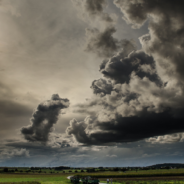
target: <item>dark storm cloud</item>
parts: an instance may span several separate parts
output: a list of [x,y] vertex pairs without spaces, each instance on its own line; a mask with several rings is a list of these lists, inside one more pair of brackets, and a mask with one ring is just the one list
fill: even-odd
[[163,84],[162,83],[159,77],[156,72],[155,63],[154,59],[143,52],[141,51],[135,51],[137,52],[132,52],[127,56],[129,57],[124,57],[124,52],[119,53],[108,60],[105,64],[103,61],[100,67],[100,72],[105,76],[103,77],[109,78],[115,82],[116,83],[129,83],[131,75],[131,74],[134,70],[135,74],[141,78],[147,77],[151,81],[156,83],[159,85]]
[[[149,16],[149,15],[153,16],[152,15],[156,16],[155,18],[161,17],[160,18],[160,20],[165,19],[165,21],[171,19],[173,15],[174,17],[172,18],[179,18],[180,22],[181,21],[183,14],[182,7],[184,4],[184,2],[183,2],[179,0],[174,1],[170,0],[161,0],[163,1],[153,0],[148,1],[144,0],[130,0],[132,1],[126,0],[114,0],[114,4],[118,7],[120,8],[124,15],[124,17],[123,17],[127,22],[128,23],[132,24],[138,28],[141,26],[142,26]],[[165,17],[167,16],[168,18]]]
[[81,122],[77,122],[76,120],[72,120],[66,131],[68,135],[73,135],[78,142],[91,145],[94,144],[100,145],[118,142],[127,142],[136,141],[154,136],[169,134],[180,132],[182,132],[184,127],[182,123],[184,119],[183,114],[184,109],[183,104],[184,100],[183,95],[183,87],[176,85],[175,88],[166,84],[164,86],[160,77],[157,73],[156,64],[153,57],[149,56],[142,51],[137,51],[135,52],[131,52],[128,56],[122,52],[117,54],[108,60],[104,60],[100,66],[100,70],[104,75],[104,79],[95,80],[92,84],[92,88],[95,95],[84,104],[79,104],[77,112],[81,112],[93,115]]
[[83,144],[96,145],[121,142],[129,142],[136,141],[154,136],[175,133],[184,131],[183,118],[174,118],[168,113],[161,113],[157,114],[153,113],[148,114],[148,113],[142,117],[117,117],[116,120],[109,122],[98,122],[97,119],[89,123],[84,120],[83,122],[78,122],[74,120],[70,122],[70,126],[66,130],[69,135],[73,134],[77,141],[83,143]]
[[54,124],[56,124],[58,119],[58,117],[61,111],[61,109],[67,108],[69,105],[69,100],[60,98],[58,94],[53,94],[51,100],[48,100],[38,105],[38,106],[31,119],[31,125],[22,128],[21,131],[21,132],[24,136],[26,140],[31,141],[37,141],[44,142],[48,141],[49,136],[53,129]]
[[110,94],[113,88],[112,84],[111,83],[111,82],[101,78],[101,79],[93,81],[91,87],[93,91],[94,94],[98,94],[103,95]]
[[[183,124],[184,118],[183,114],[184,92],[184,66],[183,62],[184,58],[183,50],[184,46],[184,41],[183,37],[184,31],[184,21],[183,2],[178,0],[174,1],[142,0],[114,0],[115,5],[120,8],[127,23],[132,24],[133,28],[140,28],[149,18],[149,34],[141,36],[140,41],[143,47],[141,51],[132,51],[129,49],[125,53],[126,45],[122,51],[109,58],[104,60],[100,66],[100,71],[108,83],[102,82],[102,79],[93,82],[92,88],[95,94],[92,99],[83,104],[78,105],[79,111],[87,113],[96,112],[91,121],[86,122],[86,119],[82,122],[72,121],[67,129],[67,133],[74,136],[76,140],[85,144],[106,144],[112,142],[129,142],[147,138],[154,137],[147,140],[148,142],[157,143],[163,143],[183,140]],[[100,39],[93,41],[91,48],[99,48],[95,50],[100,50],[97,43]],[[116,45],[112,45],[112,48],[107,53],[114,53],[117,49]],[[109,88],[109,84],[113,85]],[[160,136],[155,138],[154,136]]]
[[87,51],[93,52],[102,57],[109,57],[113,55],[115,53],[120,50],[123,50],[124,48],[128,48],[128,44],[129,46],[130,51],[135,50],[135,46],[133,43],[133,42],[126,40],[119,40],[113,37],[113,35],[116,31],[115,27],[111,26],[108,26],[105,30],[101,32],[97,29],[86,29],[86,33],[88,41],[86,42],[88,43],[86,48],[86,52]]
[[183,62],[184,56],[183,52],[184,46],[184,41],[183,37],[184,33],[184,22],[183,20],[184,14],[183,10],[184,2],[179,0],[174,1],[170,0],[169,1],[165,0],[161,1],[153,0],[148,1],[144,0],[131,0],[133,1],[125,0],[114,0],[115,5],[120,8],[124,15],[124,19],[135,27],[138,28],[143,25],[146,20],[149,19],[149,34],[145,35],[140,38],[143,48],[148,54],[153,56],[157,62],[157,66],[161,69],[158,70],[163,73],[163,69],[165,77],[169,81],[171,77],[176,79],[183,83],[184,75],[184,66]]
[[84,143],[84,141],[85,141],[89,142],[88,137],[86,134],[85,130],[87,126],[84,122],[81,122],[79,123],[74,119],[70,121],[70,126],[66,129],[66,133],[69,135],[75,135],[76,140],[79,142]]

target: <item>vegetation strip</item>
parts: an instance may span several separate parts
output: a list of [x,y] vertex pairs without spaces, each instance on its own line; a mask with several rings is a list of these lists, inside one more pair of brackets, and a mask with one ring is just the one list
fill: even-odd
[[[137,177],[157,177],[172,176],[184,176],[184,173],[153,173],[149,174],[151,173],[145,174],[118,174],[120,175],[116,174],[101,174],[91,173],[90,176],[100,178],[108,178],[106,177],[113,178],[122,178]],[[74,176],[83,177],[87,176],[90,174],[78,174]]]

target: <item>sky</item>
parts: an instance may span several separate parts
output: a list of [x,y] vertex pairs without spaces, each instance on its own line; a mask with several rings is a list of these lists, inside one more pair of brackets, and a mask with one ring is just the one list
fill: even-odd
[[51,167],[60,166],[83,167],[97,167],[101,166],[108,167],[145,166],[162,163],[184,163],[184,42],[184,14],[183,10],[184,2],[176,0],[92,0],[0,0],[0,127],[0,166],[13,166],[20,167],[24,166]]

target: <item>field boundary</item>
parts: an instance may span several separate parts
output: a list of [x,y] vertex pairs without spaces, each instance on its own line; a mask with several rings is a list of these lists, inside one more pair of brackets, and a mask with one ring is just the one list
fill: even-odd
[[114,175],[110,175],[112,174],[106,175],[102,175],[101,173],[101,175],[89,173],[87,174],[81,174],[83,175],[78,174],[74,175],[80,177],[84,177],[88,175],[89,175],[93,177],[102,178],[108,178],[106,177],[113,178],[134,178],[149,177],[168,177],[179,176],[183,176],[184,178],[184,173],[162,173],[158,174],[160,173],[150,174],[130,174]]

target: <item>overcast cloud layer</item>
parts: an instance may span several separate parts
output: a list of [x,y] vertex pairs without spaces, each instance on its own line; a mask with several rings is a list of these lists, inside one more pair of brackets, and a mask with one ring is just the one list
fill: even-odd
[[[41,166],[56,165],[90,166],[88,165],[99,166],[146,165],[162,162],[182,162],[183,154],[184,126],[183,122],[184,98],[184,56],[183,52],[184,44],[183,36],[184,22],[183,3],[178,0],[164,0],[160,2],[156,0],[78,0],[65,1],[32,0],[2,0],[0,6],[0,24],[2,28],[0,32],[0,48],[1,58],[0,78],[1,130],[0,161],[1,165],[17,165],[26,161],[27,165],[36,164]],[[83,165],[80,164],[83,159]]]

